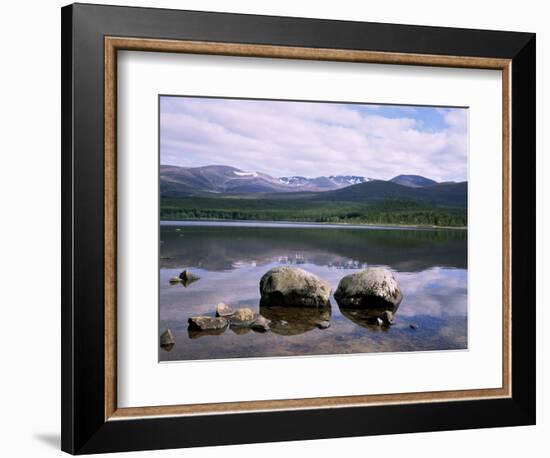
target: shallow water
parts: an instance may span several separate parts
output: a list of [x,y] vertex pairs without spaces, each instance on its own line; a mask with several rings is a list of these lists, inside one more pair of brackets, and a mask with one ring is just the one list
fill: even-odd
[[[174,222],[161,224],[160,295],[159,334],[169,327],[177,343],[168,351],[159,347],[159,361],[169,361],[224,358],[281,356],[466,349],[467,345],[467,232],[460,230],[430,230],[281,224]],[[342,276],[368,266],[384,266],[390,268],[400,283],[404,296],[395,317],[396,324],[389,328],[372,325],[358,311],[340,310],[333,297],[330,310],[300,309],[260,309],[259,280],[266,271],[277,265],[295,265],[314,273],[329,282],[335,290]],[[245,329],[229,329],[217,334],[188,331],[187,318],[196,315],[213,315],[218,302],[225,302],[235,307],[248,306],[273,320],[271,332],[259,333]],[[184,269],[189,269],[202,278],[186,286],[169,284],[170,277],[177,276]],[[320,320],[330,320],[331,326],[327,329],[318,329],[316,325]]]

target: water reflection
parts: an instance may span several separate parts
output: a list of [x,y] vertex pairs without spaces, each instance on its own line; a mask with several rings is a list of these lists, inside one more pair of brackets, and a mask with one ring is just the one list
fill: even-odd
[[188,328],[188,334],[189,338],[194,339],[201,338],[199,337],[213,336],[217,336],[223,334],[226,330],[226,328],[219,329],[205,330],[199,330],[192,328]]
[[244,335],[250,332],[252,332],[252,329],[248,327],[234,326],[233,326],[229,328],[234,334],[239,335]]
[[305,333],[317,328],[318,324],[323,321],[330,321],[331,317],[331,307],[318,308],[314,307],[292,307],[270,306],[260,305],[260,313],[266,318],[271,321],[270,326],[271,332],[283,336],[292,336]]
[[[176,344],[170,351],[159,348],[159,361],[170,361],[224,358],[257,357],[458,349],[467,347],[467,235],[465,231],[372,230],[329,228],[200,227],[195,226],[161,226],[160,310],[159,333],[171,328]],[[259,280],[266,271],[275,266],[295,264],[330,282],[334,292],[340,279],[350,271],[374,265],[380,265],[392,269],[401,286],[404,296],[391,327],[379,326],[374,317],[379,311],[340,308],[331,296],[332,307],[328,309],[267,307],[260,305]],[[213,315],[218,302],[228,303],[234,308],[249,307],[271,321],[269,333],[259,333],[245,327],[213,331],[188,331],[187,318],[197,315]],[[185,268],[195,273],[202,279],[185,287],[169,284],[169,279],[180,274]],[[321,321],[330,321],[330,328],[322,330],[317,327]]]
[[244,265],[253,266],[276,262],[280,265],[293,264],[313,264],[344,268],[362,268],[367,264],[388,265],[399,271],[420,271],[435,266],[467,268],[467,232],[462,230],[401,230],[280,227],[201,227],[193,226],[181,228],[170,226],[161,226],[162,252],[161,267],[172,268],[183,266],[195,266],[212,271],[229,270]]
[[[343,316],[359,326],[373,330],[383,330],[387,332],[390,328],[387,326],[380,326],[379,319],[385,311],[390,311],[395,315],[399,307],[388,307],[366,308],[358,308],[340,307],[340,311]],[[393,317],[397,320],[397,315]]]
[[182,286],[185,288],[189,287],[192,284],[198,281],[200,279],[198,278],[193,278],[187,279],[189,278],[181,279],[177,278],[179,277],[172,277],[169,281],[169,283],[173,286]]

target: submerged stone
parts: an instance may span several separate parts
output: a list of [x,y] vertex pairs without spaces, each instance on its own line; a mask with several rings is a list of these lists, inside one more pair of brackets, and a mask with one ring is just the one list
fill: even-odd
[[395,322],[394,315],[392,311],[386,310],[379,317],[379,319],[381,319],[383,324],[387,326],[393,325]]
[[284,336],[289,336],[302,334],[308,332],[317,328],[318,323],[326,321],[330,321],[331,315],[331,307],[326,307],[322,308],[302,307],[266,306],[261,304],[260,309],[261,315],[270,320],[270,329],[273,333]]
[[324,320],[326,321],[322,321],[316,324],[319,329],[327,329],[331,326],[330,321],[328,321]]
[[189,338],[193,339],[197,339],[202,337],[211,336],[215,336],[223,334],[226,330],[226,328],[218,329],[199,330],[199,329],[188,327],[188,334]]
[[[393,324],[398,307],[376,308],[340,307],[341,315],[358,325],[373,330],[389,330],[389,326]],[[390,321],[390,316],[391,318],[391,324]]]
[[231,326],[230,328],[232,332],[236,334],[237,335],[243,335],[248,333],[251,332],[251,328],[249,327],[239,327]]
[[255,323],[252,323],[251,327],[254,331],[261,332],[266,332],[270,330],[270,321],[263,316],[262,315],[258,315],[258,316],[254,322]]

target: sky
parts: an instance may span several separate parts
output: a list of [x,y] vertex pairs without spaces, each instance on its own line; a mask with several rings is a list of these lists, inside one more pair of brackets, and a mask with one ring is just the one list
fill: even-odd
[[356,175],[385,180],[400,174],[417,174],[439,181],[467,181],[468,131],[468,109],[415,106],[257,100],[167,96],[160,96],[160,164],[194,167],[209,165],[230,165],[245,171],[262,172],[275,177],[296,176],[314,177],[332,175]]

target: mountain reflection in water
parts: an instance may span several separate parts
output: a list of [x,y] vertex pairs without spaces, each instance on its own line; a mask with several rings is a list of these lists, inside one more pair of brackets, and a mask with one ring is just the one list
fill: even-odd
[[[435,230],[305,227],[297,225],[278,225],[274,227],[204,224],[182,222],[177,225],[161,225],[160,282],[160,311],[159,334],[170,328],[176,342],[169,352],[159,347],[159,361],[169,361],[226,358],[287,356],[459,349],[467,348],[467,232],[459,230]],[[259,280],[266,271],[278,265],[296,265],[317,275],[329,282],[334,291],[343,275],[370,266],[384,266],[393,270],[405,296],[395,316],[395,325],[387,329],[372,323],[372,312],[339,308],[331,296],[332,307],[326,309],[302,308],[260,307]],[[233,308],[249,307],[271,320],[271,332],[258,333],[246,328],[230,328],[214,332],[187,330],[187,318],[196,315],[213,315],[218,302],[229,303]],[[195,272],[201,279],[186,286],[169,284],[169,279],[185,269]],[[318,329],[319,321],[331,321],[329,329]]]

